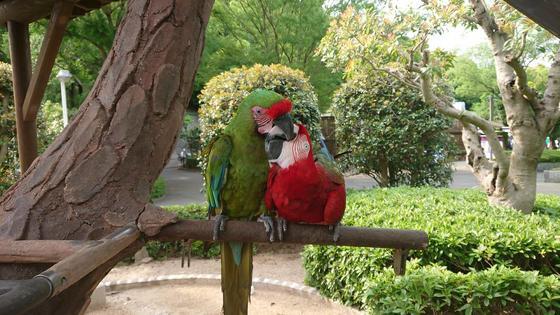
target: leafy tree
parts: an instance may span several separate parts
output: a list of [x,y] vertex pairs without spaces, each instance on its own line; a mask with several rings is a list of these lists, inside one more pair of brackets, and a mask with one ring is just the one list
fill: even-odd
[[[393,1],[389,1],[386,7],[376,10],[360,11],[349,9],[333,24],[320,44],[319,49],[322,59],[331,67],[342,70],[349,76],[364,73],[371,75],[387,74],[399,80],[411,88],[422,92],[425,101],[442,113],[463,123],[463,138],[467,155],[467,162],[485,190],[491,203],[513,207],[528,213],[532,211],[536,195],[536,165],[545,145],[545,139],[560,118],[560,52],[557,40],[503,2],[493,2],[489,7],[484,0],[452,1],[423,0],[424,6],[403,12],[397,10]],[[442,32],[444,26],[450,24],[481,28],[486,35],[493,53],[497,84],[515,144],[509,157],[501,146],[494,128],[495,124],[470,111],[461,111],[452,107],[453,98],[443,90],[437,88],[452,61],[450,54],[439,50],[430,50],[427,40],[430,35]],[[536,58],[552,59],[545,90],[539,93],[530,87],[527,72],[527,65]],[[480,144],[477,127],[485,133],[496,159],[491,161],[486,158]],[[527,47],[539,47],[534,50]]]
[[454,90],[454,96],[457,100],[465,102],[469,110],[473,111],[485,119],[489,119],[489,97],[493,97],[495,106],[493,110],[494,114],[494,120],[503,124],[506,121],[505,114],[496,82],[496,75],[492,58],[492,54],[487,45],[480,45],[459,56],[454,59],[453,67],[448,70],[446,74],[448,79]]
[[335,92],[332,110],[337,122],[337,141],[344,149],[352,151],[342,159],[342,166],[348,170],[352,170],[369,175],[382,187],[402,185],[420,186],[422,185],[445,186],[450,182],[452,173],[450,161],[453,153],[453,140],[445,130],[450,127],[450,121],[422,101],[420,93],[410,89],[394,78],[386,76],[371,77],[365,76],[355,76]]
[[[102,7],[98,10],[94,10],[85,15],[71,20],[67,27],[64,38],[53,68],[44,99],[60,103],[60,86],[55,77],[60,69],[69,70],[73,76],[71,80],[67,85],[68,93],[68,104],[73,114],[88,94],[111,47],[118,26],[125,10],[125,0],[119,0]],[[44,19],[31,24],[30,31],[30,36],[33,62],[35,61],[39,52],[48,22]]]
[[256,64],[283,64],[290,67],[303,70],[309,77],[310,82],[317,90],[321,109],[326,110],[330,104],[330,96],[341,80],[341,73],[331,73],[314,54],[316,47],[325,33],[329,23],[329,13],[324,7],[324,0],[271,0],[267,1],[259,0],[218,0],[215,4],[208,28],[206,43],[201,66],[198,72],[195,89],[201,90],[205,83],[211,78],[224,71],[244,65],[249,66]]

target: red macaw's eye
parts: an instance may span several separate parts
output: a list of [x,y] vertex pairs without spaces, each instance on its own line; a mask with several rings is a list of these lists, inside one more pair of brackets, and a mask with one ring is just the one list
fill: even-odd
[[296,161],[301,160],[307,158],[308,155],[310,150],[310,146],[305,136],[299,135],[295,141],[296,141],[293,147],[293,153],[295,162]]

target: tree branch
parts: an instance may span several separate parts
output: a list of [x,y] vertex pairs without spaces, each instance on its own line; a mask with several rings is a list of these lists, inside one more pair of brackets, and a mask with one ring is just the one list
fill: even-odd
[[559,102],[560,104],[560,47],[556,54],[553,62],[549,70],[547,86],[545,91],[544,98],[545,109],[554,115],[558,116],[560,111]]
[[[464,123],[469,123],[481,129],[487,137],[490,146],[496,158],[496,162],[498,163],[499,172],[498,176],[503,180],[507,177],[509,169],[509,159],[506,155],[498,139],[498,137],[494,129],[494,125],[490,122],[482,118],[473,112],[463,110],[459,110],[455,108],[435,95],[431,78],[429,72],[425,71],[420,74],[422,92],[425,102],[433,106],[441,113],[445,115],[459,120]],[[423,51],[423,62],[424,66],[429,65],[429,51]]]
[[533,89],[528,86],[528,79],[527,74],[525,68],[521,65],[518,55],[514,56],[507,54],[505,58],[506,63],[513,69],[517,77],[516,84],[519,91],[529,102],[535,111],[539,109],[537,94]]

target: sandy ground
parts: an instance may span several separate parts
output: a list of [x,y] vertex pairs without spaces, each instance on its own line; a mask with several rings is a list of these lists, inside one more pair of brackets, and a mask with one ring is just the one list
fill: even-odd
[[[275,279],[294,282],[299,284],[303,284],[305,273],[300,255],[301,246],[287,246],[275,248],[271,245],[266,246],[260,245],[254,258],[253,263],[253,276]],[[220,261],[218,258],[202,259],[193,257],[191,260],[191,265],[188,269],[185,262],[185,267],[181,269],[181,264],[180,259],[171,259],[163,261],[153,261],[149,263],[137,265],[120,266],[113,268],[103,281],[111,281],[136,278],[143,278],[155,276],[175,274],[220,274]]]
[[[167,285],[133,289],[111,294],[107,298],[107,303],[105,307],[86,311],[87,315],[157,315],[180,314],[221,314],[221,291],[219,285],[198,285],[194,286]],[[299,295],[277,290],[261,289],[255,291],[251,298],[249,309],[249,314],[284,314],[288,315],[305,314],[320,314],[324,315],[345,314],[356,314],[352,310],[338,305],[326,303],[319,298]]]
[[[105,306],[90,309],[86,311],[86,315],[145,315],[190,314],[220,314],[221,308],[221,293],[219,282],[214,284],[204,283],[187,284],[155,285],[107,293]],[[296,292],[285,289],[265,286],[255,286],[249,309],[249,314],[319,314],[323,315],[340,314],[360,314],[356,310],[327,301],[319,296]],[[305,274],[300,256],[301,246],[290,246],[280,247],[261,245],[254,257],[254,277],[258,277],[282,280],[303,284]],[[179,259],[173,259],[162,261],[154,261],[140,265],[118,266],[111,271],[103,281],[114,281],[165,275],[188,274],[220,274],[220,259],[208,259],[192,258],[190,268],[181,268]]]

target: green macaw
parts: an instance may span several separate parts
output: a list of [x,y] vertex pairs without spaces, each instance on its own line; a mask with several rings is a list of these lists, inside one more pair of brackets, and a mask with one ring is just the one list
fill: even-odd
[[[208,162],[205,174],[206,186],[206,191],[210,215],[216,215],[213,238],[217,240],[219,232],[224,230],[224,221],[228,219],[247,220],[259,219],[263,221],[272,241],[274,228],[270,216],[263,216],[267,211],[264,201],[269,167],[268,160],[264,147],[264,138],[257,130],[267,130],[276,122],[281,129],[287,128],[288,138],[293,136],[291,119],[284,117],[277,122],[267,118],[265,113],[277,103],[283,100],[282,96],[274,92],[265,90],[256,90],[246,97],[239,106],[237,112],[221,135],[209,145]],[[252,281],[252,243],[229,242],[221,242],[221,280],[223,296],[223,308],[224,314],[247,314],[248,304]],[[255,116],[259,115],[260,119],[254,120]]]

